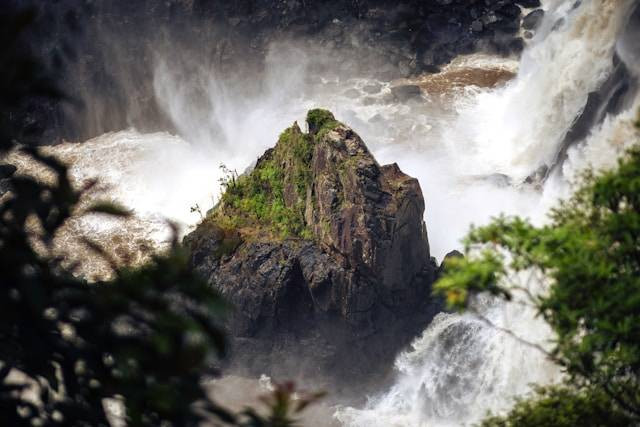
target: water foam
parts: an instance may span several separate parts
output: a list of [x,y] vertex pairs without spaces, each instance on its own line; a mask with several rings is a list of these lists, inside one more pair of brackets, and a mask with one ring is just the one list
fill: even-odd
[[[457,160],[452,176],[488,175],[497,174],[509,182],[520,183],[540,166],[552,164],[566,134],[584,107],[589,93],[597,89],[611,71],[613,52],[633,2],[609,1],[584,1],[580,6],[571,1],[557,1],[547,5],[547,15],[532,45],[523,56],[517,78],[502,89],[479,92],[477,97],[460,105],[458,122],[445,134],[444,141],[452,158]],[[397,380],[389,390],[371,398],[365,408],[340,408],[334,416],[346,426],[457,426],[474,424],[489,412],[501,412],[511,405],[513,397],[529,393],[531,384],[547,384],[561,378],[561,372],[540,352],[472,315],[441,314],[396,362]],[[633,125],[638,102],[631,108],[615,117],[608,117],[580,144],[571,148],[561,174],[555,174],[515,212],[539,222],[545,222],[545,212],[558,198],[567,196],[580,173],[587,167],[611,168],[627,146],[638,139]],[[532,310],[513,303],[505,304],[482,298],[473,305],[476,312],[499,328],[507,329],[531,343],[547,346],[554,335]],[[533,292],[544,292],[543,280],[539,278],[530,283]],[[507,191],[515,201],[526,187],[521,185],[519,190],[509,187]]]
[[611,0],[607,1],[586,1],[576,7],[573,1],[557,1],[549,6],[540,29],[521,59],[518,77],[504,89],[485,93],[477,98],[477,107],[460,111],[463,127],[454,127],[446,139],[460,160],[460,168],[486,174],[497,173],[506,174],[519,183],[541,166],[553,164],[561,142],[586,104],[588,94],[597,89],[613,69],[612,57],[618,35],[627,17],[632,1]]

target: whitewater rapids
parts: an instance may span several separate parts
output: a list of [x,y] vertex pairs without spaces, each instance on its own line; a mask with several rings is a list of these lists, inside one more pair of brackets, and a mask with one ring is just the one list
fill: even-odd
[[[597,90],[610,74],[613,66],[611,59],[634,2],[630,1],[556,1],[546,3],[546,15],[540,29],[521,59],[517,77],[501,89],[482,92],[458,111],[458,119],[445,135],[445,140],[458,162],[456,176],[472,169],[481,175],[499,174],[518,184],[542,166],[550,166],[557,160],[563,140],[585,107],[589,93]],[[340,408],[335,415],[344,425],[355,427],[389,426],[442,427],[475,424],[490,412],[499,414],[512,406],[514,397],[527,395],[532,384],[545,385],[559,380],[563,374],[541,352],[488,325],[474,315],[439,314],[420,337],[396,361],[397,378],[390,390],[371,397],[364,408]],[[637,100],[617,116],[609,116],[591,132],[585,140],[571,147],[560,171],[550,176],[533,196],[537,201],[518,213],[538,223],[545,222],[545,213],[559,198],[568,196],[581,172],[587,167],[602,169],[613,167],[617,158],[639,137],[633,123],[639,104]],[[497,327],[507,329],[527,341],[548,348],[553,335],[546,324],[535,316],[535,312],[517,303],[504,304],[485,297],[473,303],[474,310]],[[531,292],[544,292],[543,278],[537,278],[528,283]]]

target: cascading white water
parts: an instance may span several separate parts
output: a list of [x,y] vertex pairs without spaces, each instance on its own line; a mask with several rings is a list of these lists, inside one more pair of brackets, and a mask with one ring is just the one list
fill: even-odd
[[[597,89],[611,71],[613,51],[634,1],[584,1],[586,2],[560,1],[548,3],[546,17],[533,43],[523,56],[517,78],[502,89],[481,93],[461,110],[458,121],[445,136],[454,158],[459,160],[458,177],[465,171],[480,174],[505,174],[514,182],[520,182],[540,166],[554,161],[563,139],[586,104],[588,93]],[[363,409],[340,408],[335,416],[346,426],[460,426],[478,422],[488,411],[499,412],[511,406],[513,397],[528,393],[530,384],[548,384],[562,377],[560,371],[539,351],[471,315],[440,314],[414,344],[396,360],[397,380],[390,390],[371,398]],[[637,100],[629,109],[614,117],[609,117],[583,142],[569,151],[568,160],[563,166],[563,176],[556,175],[546,182],[531,209],[517,212],[538,222],[544,220],[544,213],[559,197],[567,195],[577,174],[586,167],[604,168],[613,166],[625,147],[638,139],[633,123],[638,105]],[[472,305],[477,312],[496,326],[513,331],[515,335],[531,343],[547,345],[552,336],[547,326],[529,309],[523,309],[520,304],[505,304],[481,298]],[[543,286],[540,280],[532,284],[539,293]]]
[[[557,370],[540,354],[506,334],[493,329],[472,315],[458,315],[441,313],[435,318],[423,335],[414,342],[410,350],[401,354],[395,362],[400,375],[394,386],[388,392],[371,399],[365,409],[342,408],[334,415],[346,426],[458,426],[478,420],[488,411],[506,408],[509,404],[509,396],[521,395],[527,391],[529,382],[548,383],[558,374]],[[531,311],[524,312],[520,306],[507,306],[488,299],[476,302],[475,307],[488,320],[534,341],[546,338],[549,332],[543,323],[530,320],[533,315]]]
[[460,168],[475,170],[481,174],[503,173],[520,182],[542,165],[551,165],[559,149],[560,143],[586,104],[588,94],[597,89],[608,76],[612,68],[612,54],[619,32],[627,17],[632,1],[614,0],[610,1],[585,1],[578,6],[575,1],[555,1],[548,5],[545,18],[533,41],[522,57],[517,79],[501,90],[481,94],[477,99],[478,107],[461,111],[461,121],[465,124],[453,128],[447,139],[460,160]]

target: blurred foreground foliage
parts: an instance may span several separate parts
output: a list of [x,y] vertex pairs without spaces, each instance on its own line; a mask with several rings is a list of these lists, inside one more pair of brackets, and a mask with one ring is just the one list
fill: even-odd
[[[640,425],[640,147],[636,146],[627,152],[615,169],[597,174],[592,172],[586,174],[578,191],[552,211],[548,225],[537,227],[520,218],[498,218],[486,226],[472,229],[466,240],[467,257],[448,260],[445,276],[436,284],[436,292],[446,296],[451,308],[461,310],[469,309],[470,298],[477,292],[486,292],[507,300],[517,299],[534,307],[538,314],[552,327],[555,337],[549,357],[563,368],[566,378],[563,384],[539,390],[530,400],[520,401],[507,416],[486,419],[482,426],[614,426]],[[546,285],[546,291],[538,293],[521,280],[523,276]]]
[[[294,417],[320,395],[297,396],[292,386],[278,386],[267,400],[264,411],[248,410],[235,414],[215,404],[202,387],[202,380],[216,374],[212,364],[225,353],[225,337],[220,325],[226,306],[220,295],[192,272],[188,265],[188,256],[175,240],[169,251],[141,268],[120,267],[113,263],[114,279],[89,285],[74,275],[74,266],[65,266],[61,258],[50,254],[55,234],[67,220],[78,213],[77,204],[94,182],[81,189],[73,189],[65,164],[38,151],[38,128],[26,117],[16,117],[26,104],[42,99],[65,99],[56,87],[54,75],[30,53],[25,42],[35,17],[34,11],[5,8],[0,14],[0,139],[0,157],[12,150],[21,150],[56,175],[54,182],[48,185],[29,176],[13,175],[2,182],[9,191],[0,190],[0,424],[10,426],[103,426],[111,424],[106,406],[118,402],[124,410],[119,417],[130,426],[189,426],[205,421],[219,425],[260,426],[292,426]],[[126,217],[131,213],[113,204],[99,203],[82,212]],[[109,259],[98,243],[86,239],[86,248]]]
[[536,390],[536,398],[518,401],[506,417],[495,416],[489,417],[481,423],[481,427],[523,427],[536,426],[563,427],[596,426],[602,427],[617,426],[624,426],[632,424],[627,416],[612,407],[610,397],[597,388],[593,388],[577,390],[573,388],[560,386],[554,387],[540,388]]

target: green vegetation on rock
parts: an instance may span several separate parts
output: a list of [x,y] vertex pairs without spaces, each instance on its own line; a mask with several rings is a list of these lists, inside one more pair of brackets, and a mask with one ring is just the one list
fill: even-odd
[[311,109],[307,114],[306,120],[308,125],[310,134],[319,135],[319,136],[325,132],[332,129],[341,123],[338,122],[330,111],[322,109]]
[[265,153],[258,161],[253,171],[239,177],[230,172],[223,182],[224,193],[219,204],[203,222],[213,222],[225,230],[238,230],[243,238],[258,238],[263,237],[283,239],[290,238],[312,239],[312,233],[305,220],[305,209],[308,191],[312,184],[312,160],[315,143],[320,137],[319,132],[325,132],[340,124],[329,111],[317,109],[308,112],[307,120],[310,131],[307,135],[301,131],[297,123],[287,129],[280,135],[277,145]]

